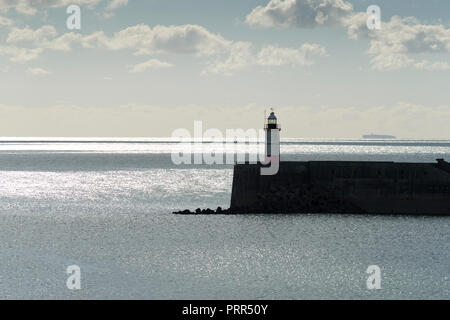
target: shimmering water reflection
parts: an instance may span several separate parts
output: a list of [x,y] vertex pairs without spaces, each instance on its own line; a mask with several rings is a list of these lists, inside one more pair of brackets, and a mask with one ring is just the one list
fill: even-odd
[[[304,215],[174,216],[171,211],[187,208],[229,206],[233,166],[221,165],[175,166],[170,159],[170,151],[185,150],[185,146],[166,141],[66,142],[31,142],[15,140],[0,143],[0,298],[148,298],[229,299],[388,298],[449,298],[449,219],[445,217],[402,216]],[[420,142],[312,141],[287,141],[282,146],[282,157],[286,160],[334,160],[433,161],[437,158],[450,159],[450,142]],[[82,289],[75,293],[65,287],[67,265],[78,264],[82,271]],[[366,289],[367,265],[379,265],[382,270],[382,289],[373,291]],[[207,144],[206,150],[229,150],[221,144]]]

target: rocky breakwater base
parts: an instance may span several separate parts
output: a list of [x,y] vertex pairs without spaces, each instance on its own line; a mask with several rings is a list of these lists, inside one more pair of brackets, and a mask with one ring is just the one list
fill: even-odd
[[302,212],[295,208],[287,209],[285,208],[281,209],[266,207],[262,207],[255,208],[233,208],[223,209],[220,207],[214,210],[209,208],[204,209],[198,208],[194,211],[188,210],[188,209],[177,211],[172,212],[173,214],[180,215],[222,215],[245,214],[265,214],[288,213],[298,213]]
[[279,214],[312,213],[336,213],[357,214],[366,213],[364,209],[348,201],[339,198],[325,190],[317,188],[313,190],[307,190],[300,188],[296,188],[290,189],[285,186],[280,188],[270,188],[268,192],[258,195],[258,200],[250,207],[237,207],[225,209],[218,207],[215,211],[209,208],[205,209],[198,208],[194,211],[186,210],[174,212],[172,214],[189,215],[215,215],[246,214]]
[[333,213],[356,214],[367,213],[364,209],[345,199],[341,199],[324,188],[315,187],[310,189],[280,186],[270,188],[265,192],[257,195],[257,200],[253,202],[251,206],[232,207],[227,209],[223,209],[219,206],[215,211],[209,208],[205,209],[198,208],[194,211],[186,210],[174,212],[172,214],[191,215],[215,215],[248,214],[283,214],[326,213]]
[[223,214],[223,215],[236,213],[238,212],[234,212],[230,209],[223,209],[219,207],[215,210],[213,210],[209,208],[205,209],[202,209],[198,208],[194,211],[187,210],[177,211],[173,212],[173,214],[184,215],[204,215]]

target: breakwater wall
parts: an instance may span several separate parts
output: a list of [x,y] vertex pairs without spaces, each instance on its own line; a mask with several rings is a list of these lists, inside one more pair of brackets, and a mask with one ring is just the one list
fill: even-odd
[[362,213],[385,214],[435,214],[450,215],[450,164],[439,158],[436,163],[406,163],[384,162],[340,161],[280,162],[279,172],[272,176],[265,176],[260,174],[261,164],[235,164],[234,172],[230,210],[235,213]]

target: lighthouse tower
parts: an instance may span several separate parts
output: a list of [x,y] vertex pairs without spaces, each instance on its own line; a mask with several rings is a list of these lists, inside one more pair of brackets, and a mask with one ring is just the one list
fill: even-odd
[[266,133],[265,154],[265,158],[266,162],[271,162],[273,159],[279,162],[280,158],[280,135],[281,127],[277,122],[277,118],[272,110],[264,126]]

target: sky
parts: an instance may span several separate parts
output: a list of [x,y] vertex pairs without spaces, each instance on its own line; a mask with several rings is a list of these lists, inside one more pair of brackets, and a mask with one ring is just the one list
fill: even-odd
[[[282,127],[282,137],[313,138],[358,138],[367,133],[390,134],[407,139],[450,139],[450,1],[446,0],[358,0],[33,0],[0,0],[0,137],[168,137],[179,127],[193,131],[194,120],[203,121],[203,127],[222,130],[240,128],[262,128],[265,109],[274,108]],[[68,29],[66,21],[72,15],[65,10],[75,3],[81,10],[80,29]],[[369,29],[367,9],[371,4],[380,7],[381,21],[379,29]]]

